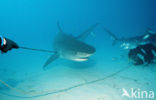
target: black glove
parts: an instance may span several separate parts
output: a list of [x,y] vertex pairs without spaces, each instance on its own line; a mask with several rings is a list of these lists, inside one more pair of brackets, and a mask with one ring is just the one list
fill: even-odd
[[17,49],[18,48],[20,47],[13,41],[6,38],[3,38],[6,40],[6,44],[3,45],[0,49],[2,52],[3,53],[5,53],[13,48]]

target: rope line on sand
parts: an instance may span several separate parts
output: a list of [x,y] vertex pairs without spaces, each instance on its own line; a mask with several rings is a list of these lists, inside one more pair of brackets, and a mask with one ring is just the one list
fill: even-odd
[[0,79],[0,83],[1,83],[5,86],[19,93],[25,94],[28,93],[24,91],[13,87],[5,82],[1,80]]
[[[23,96],[13,95],[3,92],[0,91],[1,94],[13,97],[18,98],[35,98],[45,96],[54,94],[64,92],[66,92],[75,88],[81,87],[87,85],[102,81],[106,79],[110,78],[126,70],[130,68],[132,66],[128,66],[128,67],[123,68],[118,71],[107,76],[96,80],[90,81],[83,83],[78,84],[67,88],[54,91],[46,93],[36,95],[32,96]],[[10,86],[4,82],[2,81],[0,81],[0,82],[9,88],[14,90],[19,93],[20,92],[21,94],[21,90],[19,90]],[[25,93],[24,91],[23,93]]]

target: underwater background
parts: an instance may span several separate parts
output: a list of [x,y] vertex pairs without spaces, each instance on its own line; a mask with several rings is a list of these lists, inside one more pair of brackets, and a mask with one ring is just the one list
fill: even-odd
[[0,54],[0,100],[131,100],[130,98],[122,97],[122,88],[130,89],[132,88],[150,91],[156,91],[156,68],[154,64],[148,67],[136,67],[129,64],[127,57],[127,50],[123,50],[119,45],[112,46],[112,40],[104,30],[104,28],[108,28],[118,36],[121,37],[128,37],[142,35],[148,27],[156,31],[156,0],[0,0],[0,34],[15,41],[19,46],[49,50],[53,50],[52,43],[54,37],[59,31],[57,24],[58,20],[62,28],[65,33],[72,34],[73,36],[77,36],[83,32],[89,27],[95,23],[99,23],[98,27],[94,31],[94,35],[90,35],[85,42],[95,47],[97,52],[86,62],[75,62],[63,59],[58,59],[48,66],[46,70],[42,68],[45,62],[52,54],[45,52],[19,49],[10,51],[5,54]]

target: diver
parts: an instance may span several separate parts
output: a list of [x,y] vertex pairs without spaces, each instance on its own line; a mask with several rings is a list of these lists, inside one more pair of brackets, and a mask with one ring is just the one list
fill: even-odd
[[148,43],[150,44],[140,45],[133,49],[130,49],[129,54],[128,52],[128,57],[129,61],[130,61],[135,65],[147,65],[153,62],[154,60],[155,58],[156,60],[156,46],[152,45],[154,44]]
[[16,49],[20,47],[13,41],[0,35],[0,49],[2,52],[3,53],[8,53],[6,52],[14,48]]

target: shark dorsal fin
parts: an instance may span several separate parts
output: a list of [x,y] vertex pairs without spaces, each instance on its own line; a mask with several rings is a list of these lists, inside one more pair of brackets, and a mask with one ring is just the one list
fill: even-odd
[[59,30],[59,33],[63,33],[63,31],[60,25],[59,21],[57,21],[57,26]]
[[88,35],[92,33],[92,32],[98,25],[98,23],[95,24],[90,27],[85,31],[76,37],[76,39],[81,40],[85,40],[88,36]]

